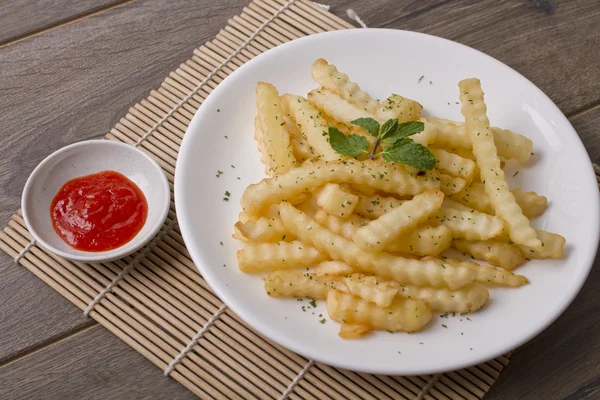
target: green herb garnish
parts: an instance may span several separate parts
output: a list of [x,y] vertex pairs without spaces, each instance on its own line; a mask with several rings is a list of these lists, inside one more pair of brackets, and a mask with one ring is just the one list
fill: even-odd
[[[423,131],[425,125],[419,121],[411,121],[399,124],[397,119],[391,119],[380,125],[374,118],[360,118],[350,122],[361,127],[375,137],[376,141],[369,156],[370,160],[379,155],[386,161],[392,163],[396,162],[410,165],[421,170],[430,170],[435,167],[436,161],[432,153],[425,147],[408,138],[410,136]],[[362,136],[353,134],[347,136],[331,126],[328,133],[330,145],[339,154],[356,158],[368,151],[368,141]],[[381,151],[377,152],[384,143],[389,146],[382,147]]]
[[340,154],[356,158],[362,154],[367,153],[368,145],[366,138],[360,135],[352,134],[347,136],[334,127],[329,127],[329,132],[328,132],[330,144],[334,151]]

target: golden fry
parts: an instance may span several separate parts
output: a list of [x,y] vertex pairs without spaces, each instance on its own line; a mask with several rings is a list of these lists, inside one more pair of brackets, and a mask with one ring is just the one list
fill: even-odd
[[[475,183],[466,187],[461,192],[448,196],[453,200],[466,206],[486,214],[494,215],[494,211],[483,186]],[[534,192],[524,192],[522,189],[516,188],[511,191],[513,194],[517,203],[522,210],[524,215],[528,218],[533,218],[542,214],[548,206],[547,198]]]
[[443,193],[436,191],[427,191],[417,195],[413,199],[406,202],[377,219],[370,222],[356,231],[353,236],[353,241],[360,247],[365,250],[373,252],[381,251],[398,237],[408,232],[426,220],[440,209],[443,201]]
[[513,194],[509,190],[504,175],[504,171],[501,169],[493,134],[490,128],[489,121],[486,115],[486,107],[483,94],[479,80],[473,78],[460,81],[459,83],[462,112],[465,118],[465,123],[481,175],[485,189],[496,215],[505,221],[507,230],[512,240],[516,243],[537,249],[541,249],[541,244],[529,222],[518,205]]
[[309,267],[327,259],[327,256],[321,253],[314,248],[299,241],[293,241],[291,242],[261,243],[253,244],[249,244],[237,252],[237,257],[239,269],[243,272],[250,273],[254,273],[269,272],[278,269],[287,268],[285,269],[304,267]]
[[355,208],[354,212],[358,215],[366,218],[373,219],[379,218],[389,211],[398,207],[406,201],[404,200],[400,200],[391,196],[387,196],[360,194],[359,199]]
[[427,288],[428,287],[419,287],[408,285],[398,285],[398,295],[407,298],[412,299],[421,300],[427,303],[433,311],[444,312],[452,312],[465,313],[477,311],[486,304],[489,297],[489,290],[483,285],[475,283],[456,290]]
[[[530,158],[532,151],[532,141],[522,135],[495,127],[491,127],[495,144],[499,156],[508,159],[514,159],[522,164],[526,163]],[[435,126],[438,132],[435,144],[451,149],[471,149],[472,145],[464,123],[442,119],[434,117],[427,117],[427,121]]]
[[329,290],[335,289],[341,285],[338,277],[323,276],[291,270],[277,270],[270,273],[266,278],[264,283],[265,287],[265,291],[269,296],[278,297],[309,297],[316,300],[325,300]]
[[365,325],[355,324],[348,324],[342,323],[340,327],[339,336],[344,339],[356,339],[365,335],[371,331],[371,328]]
[[396,94],[393,94],[384,100],[379,108],[376,112],[377,117],[382,121],[386,121],[390,119],[397,119],[399,123],[417,120],[420,118],[422,107],[419,103],[415,101]]
[[346,218],[352,215],[354,209],[358,203],[359,197],[342,188],[339,184],[329,183],[316,190],[314,194],[318,205],[329,214],[337,216],[342,218]]
[[344,277],[342,279],[343,286],[337,289],[339,290],[347,292],[366,301],[373,303],[380,307],[386,307],[391,304],[399,289],[393,285],[374,276],[369,276],[359,273],[355,273]]
[[418,300],[404,299],[400,297],[395,298],[392,304],[387,307],[379,307],[373,303],[367,302],[350,294],[344,293],[337,290],[330,290],[327,296],[327,308],[330,318],[341,323],[364,325],[376,330],[385,330],[393,332],[403,331],[406,332],[415,332],[421,330],[432,318],[432,313],[426,303]]
[[283,109],[288,113],[290,118],[295,122],[297,126],[303,134],[311,148],[324,160],[335,160],[342,157],[334,151],[328,141],[328,137],[326,134],[328,130],[327,122],[321,117],[321,113],[310,103],[302,97],[286,94],[282,98]]
[[436,287],[448,287],[452,289],[458,288],[470,283],[474,280],[475,271],[467,265],[444,265],[438,260],[423,261],[394,256],[383,253],[370,253],[362,250],[352,242],[334,233],[323,227],[303,213],[287,203],[281,203],[280,212],[283,223],[289,231],[294,233],[301,239],[327,254],[331,259],[344,262],[357,271],[377,275],[384,279],[395,280],[401,283],[406,283]]
[[267,156],[267,165],[273,174],[281,174],[296,166],[296,161],[291,147],[289,134],[284,125],[283,114],[277,89],[272,85],[267,83],[259,82],[256,89],[257,98],[256,102],[258,110],[258,124],[262,133],[266,156]]
[[322,276],[326,275],[333,276],[342,276],[351,274],[354,272],[352,268],[346,264],[342,262],[338,261],[324,261],[317,265],[314,269],[314,274],[318,276]]
[[447,207],[443,207],[435,218],[430,218],[431,223],[439,223],[445,225],[451,229],[455,238],[470,240],[487,240],[500,235],[504,228],[504,223],[500,218],[486,214],[480,213],[474,210],[468,211]]
[[335,65],[329,64],[325,59],[318,59],[313,63],[311,71],[313,79],[321,86],[334,92],[347,101],[352,103],[361,108],[373,113],[379,109],[380,105],[376,100],[372,99],[370,95],[360,89],[359,85],[351,81],[347,75],[339,71]]
[[245,223],[238,221],[235,225],[235,227],[242,237],[248,241],[261,242],[276,242],[284,239],[284,235],[289,241],[295,238],[290,234],[286,234],[285,228],[279,217],[276,216],[271,218],[266,217],[262,217],[255,221],[249,221]]
[[436,167],[441,173],[464,179],[468,185],[471,183],[473,179],[476,165],[474,161],[457,155],[441,149],[430,149],[437,161]]
[[282,201],[288,201],[301,193],[309,191],[313,188],[329,183],[337,183],[344,182],[354,184],[367,184],[384,191],[401,195],[414,195],[430,189],[437,189],[439,185],[436,171],[429,171],[422,176],[408,173],[402,165],[374,161],[341,160],[337,161],[308,161],[301,166],[293,169],[282,175],[264,179],[259,183],[248,186],[243,195],[241,201],[244,210],[250,217],[258,217],[263,210],[272,204],[276,204]]
[[520,250],[517,246],[495,240],[477,241],[455,240],[452,245],[456,249],[461,252],[470,255],[476,259],[485,261],[492,265],[500,267],[509,270],[513,270],[524,262],[524,258]]

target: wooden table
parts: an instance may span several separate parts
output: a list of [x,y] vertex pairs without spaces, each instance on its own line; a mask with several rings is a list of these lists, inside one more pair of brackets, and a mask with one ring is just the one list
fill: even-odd
[[[214,36],[230,17],[240,12],[247,0],[208,1],[192,0],[43,0],[33,1],[17,0],[0,4],[0,223],[4,225],[19,206],[21,191],[29,173],[45,156],[68,143],[103,136],[136,102],[145,97],[166,75],[192,54],[193,49]],[[343,17],[346,8],[353,8],[368,26],[403,29],[433,34],[469,45],[495,57],[519,71],[549,95],[572,122],[595,163],[600,161],[600,4],[595,0],[443,1],[331,0],[332,12]],[[177,399],[194,397],[183,386],[162,376],[162,372],[34,276],[2,253],[0,257],[0,398],[81,399]],[[575,302],[550,328],[513,353],[510,364],[486,399],[600,399],[600,269],[598,262]]]

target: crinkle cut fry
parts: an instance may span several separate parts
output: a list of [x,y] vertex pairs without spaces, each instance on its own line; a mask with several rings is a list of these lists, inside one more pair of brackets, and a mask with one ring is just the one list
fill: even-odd
[[279,95],[277,90],[273,85],[263,82],[259,82],[256,89],[257,96],[256,101],[258,112],[258,120],[260,129],[263,137],[262,142],[265,147],[268,160],[268,165],[274,174],[281,174],[296,166],[296,161],[290,141],[290,137],[285,126],[283,111],[281,107]]
[[472,78],[459,81],[460,97],[465,123],[473,148],[473,152],[477,161],[486,192],[497,215],[504,220],[511,239],[516,243],[537,249],[541,248],[541,242],[517,203],[514,195],[510,192],[504,176],[504,171],[501,169],[493,134],[486,113],[486,106],[484,100],[484,95],[478,79]]
[[317,83],[323,87],[333,91],[346,100],[372,113],[376,112],[380,106],[379,102],[371,98],[369,94],[361,90],[358,84],[351,81],[347,74],[340,72],[335,65],[329,64],[325,59],[317,59],[313,64],[311,69],[312,77]]
[[258,217],[264,209],[271,205],[284,201],[288,201],[299,194],[328,183],[337,183],[366,184],[383,191],[399,195],[414,195],[430,189],[439,189],[438,173],[434,171],[427,171],[423,176],[410,173],[401,165],[374,160],[359,161],[355,160],[339,160],[337,161],[307,161],[302,166],[293,169],[282,175],[264,179],[260,182],[249,186],[244,193],[241,200],[244,211],[251,217]]
[[303,213],[287,203],[280,203],[280,214],[286,228],[307,243],[311,244],[334,260],[343,261],[360,272],[372,273],[386,279],[406,283],[436,287],[446,287],[455,289],[471,283],[475,277],[475,270],[460,264],[448,265],[438,260],[431,260],[423,261],[394,256],[384,253],[370,253],[362,250],[352,242],[331,232]]

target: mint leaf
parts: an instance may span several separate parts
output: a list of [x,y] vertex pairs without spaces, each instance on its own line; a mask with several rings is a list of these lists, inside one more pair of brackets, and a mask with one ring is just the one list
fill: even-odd
[[379,139],[383,140],[389,136],[394,134],[395,133],[398,126],[398,120],[396,119],[389,119],[381,126],[379,134]]
[[436,165],[436,160],[432,153],[425,147],[407,138],[403,138],[398,140],[393,144],[384,148],[384,150],[381,154],[383,159],[388,162],[397,162],[409,165],[421,170],[432,170]]
[[386,143],[392,144],[399,140],[423,131],[424,129],[424,123],[419,121],[411,121],[400,124],[398,124],[395,131],[387,135],[383,140]]
[[342,155],[348,156],[356,158],[363,153],[366,153],[369,145],[365,137],[353,134],[351,135],[345,135],[337,129],[333,127],[329,127],[328,136],[329,134],[329,142],[334,151]]
[[372,135],[376,137],[379,135],[379,131],[380,127],[379,123],[375,119],[368,117],[366,118],[359,118],[350,122],[351,124],[359,126],[366,130]]

